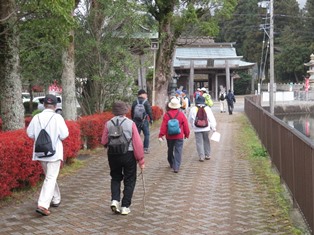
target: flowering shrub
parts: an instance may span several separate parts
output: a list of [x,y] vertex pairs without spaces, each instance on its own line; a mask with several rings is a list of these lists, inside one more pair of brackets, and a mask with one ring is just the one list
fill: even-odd
[[[0,132],[0,199],[5,197],[11,194],[11,190],[17,188],[22,188],[29,185],[32,186],[36,184],[40,179],[40,178],[43,173],[41,166],[37,161],[32,161],[32,154],[34,141],[27,136],[25,129],[20,130],[4,132]],[[81,145],[80,131],[78,123],[71,121],[65,121],[69,129],[69,137],[63,141],[64,149],[64,160],[75,157],[80,149]]]
[[158,120],[162,117],[163,113],[163,110],[158,106],[152,106],[152,110],[154,121],[157,120]]
[[79,151],[81,148],[82,144],[80,131],[80,127],[78,123],[74,121],[66,121],[66,124],[69,130],[69,136],[63,141],[64,153],[64,162],[65,162],[70,158],[76,158]]
[[104,113],[85,116],[81,117],[78,121],[81,131],[82,139],[85,143],[86,147],[89,149],[93,149],[99,146],[101,141],[101,138],[104,127],[105,122],[113,117],[113,114],[110,112],[104,112]]
[[42,173],[43,173],[40,164],[37,162],[32,161],[32,157],[33,141],[26,134],[25,129],[15,131],[1,132],[0,135],[0,199],[11,194],[11,190],[15,188],[22,188],[27,185],[35,185],[39,180]]

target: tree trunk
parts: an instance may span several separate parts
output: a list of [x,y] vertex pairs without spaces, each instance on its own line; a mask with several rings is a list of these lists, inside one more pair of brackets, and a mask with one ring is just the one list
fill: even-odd
[[[72,30],[69,35],[69,44],[67,50],[63,52],[62,60],[63,64],[62,81],[62,112],[64,119],[69,120],[77,120],[77,101],[76,96],[75,77],[75,57],[74,34],[74,30]],[[73,8],[77,8],[78,4],[79,4],[80,0],[75,0]]]
[[174,46],[176,39],[174,35],[171,30],[171,24],[169,20],[165,18],[160,24],[159,28],[159,32],[164,32],[159,34],[159,40],[160,46],[157,54],[156,69],[156,75],[155,79],[156,85],[156,91],[155,104],[163,109],[165,109],[168,98],[168,86],[169,82],[172,78],[173,75],[171,70],[172,66],[173,57],[175,46]]
[[62,60],[64,65],[62,75],[62,111],[63,117],[67,120],[76,120],[77,116],[77,104],[75,90],[75,74],[74,51],[74,31],[71,31],[70,36],[70,42],[66,51],[64,51]]
[[22,86],[19,68],[20,63],[19,52],[19,36],[16,24],[17,19],[15,14],[16,8],[14,0],[2,0],[0,7],[0,78],[0,96],[1,115],[3,122],[2,131],[15,130],[24,128],[24,109],[21,96],[22,92]]

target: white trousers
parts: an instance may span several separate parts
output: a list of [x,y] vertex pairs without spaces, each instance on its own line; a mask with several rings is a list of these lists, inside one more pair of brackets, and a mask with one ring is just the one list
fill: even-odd
[[220,101],[220,111],[223,112],[225,111],[225,101]]
[[52,162],[42,161],[41,160],[41,164],[43,168],[45,175],[45,179],[43,183],[38,201],[38,206],[41,206],[47,209],[49,209],[51,202],[55,204],[59,203],[61,201],[61,197],[59,188],[57,182],[57,178],[59,174],[61,162],[61,160],[60,160]]

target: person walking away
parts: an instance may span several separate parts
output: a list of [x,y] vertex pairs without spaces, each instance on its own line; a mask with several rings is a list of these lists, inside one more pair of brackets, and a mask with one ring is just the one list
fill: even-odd
[[[63,118],[60,114],[55,113],[57,102],[57,97],[51,94],[47,94],[44,99],[44,105],[45,109],[40,113],[35,115],[32,119],[27,129],[27,135],[31,138],[35,140],[34,145],[32,161],[38,161],[41,163],[45,176],[38,200],[36,212],[44,216],[50,215],[49,206],[58,207],[61,202],[61,196],[59,188],[57,182],[57,178],[59,174],[60,167],[63,160],[63,147],[62,140],[68,137],[69,133],[68,128]],[[42,129],[46,131],[50,137],[52,145],[52,147],[54,150],[51,154],[47,153],[47,157],[44,155],[37,153],[35,148],[37,139]]]
[[[193,130],[195,135],[196,147],[199,158],[199,161],[203,162],[205,160],[203,159],[210,160],[211,154],[211,150],[209,136],[210,131],[216,131],[216,120],[211,109],[211,108],[205,105],[205,98],[201,96],[200,95],[196,101],[196,106],[192,107],[190,111],[189,118],[189,122]],[[207,120],[206,121],[206,125],[199,125],[196,121],[197,118],[200,118],[198,114],[199,109],[204,109],[206,115],[204,115]]]
[[221,88],[220,92],[219,93],[220,110],[221,113],[224,113],[225,111],[225,103],[226,93],[224,88]]
[[185,101],[183,97],[183,93],[182,90],[178,89],[177,88],[175,96],[178,100],[179,98],[180,104],[180,108],[183,112],[186,108],[187,104],[186,105]]
[[198,96],[202,95],[201,88],[197,88],[198,89],[194,92],[193,96],[194,98],[194,102],[198,97]]
[[185,109],[183,109],[183,113],[184,112],[186,116],[188,116],[190,107],[190,100],[187,95],[187,91],[186,90],[182,90],[182,94],[181,94],[183,101],[185,104]]
[[[129,109],[126,103],[117,100],[112,107],[113,118],[105,123],[101,142],[105,148],[108,148],[108,160],[110,169],[111,183],[111,210],[116,213],[120,213],[125,216],[131,212],[130,208],[137,177],[137,162],[142,171],[145,166],[144,158],[143,143],[139,134],[135,123],[125,116],[128,112]],[[128,142],[125,151],[119,151],[120,148],[111,148],[113,140],[111,139],[110,130],[116,126],[121,126],[124,133],[122,133]],[[120,203],[121,195],[121,181],[123,181],[124,187],[122,200]]]
[[[167,153],[167,159],[170,166],[173,169],[174,173],[178,173],[181,163],[182,159],[183,139],[185,138],[189,138],[190,130],[188,125],[188,121],[186,117],[182,111],[180,111],[180,106],[181,108],[180,101],[176,97],[172,97],[169,102],[168,105],[169,110],[164,114],[160,129],[159,136],[159,140],[162,140],[164,136],[166,137],[168,150]],[[177,120],[178,127],[180,133],[177,132],[177,134],[170,133],[169,125],[169,121],[174,121]]]
[[131,116],[137,127],[139,133],[140,135],[142,130],[143,131],[144,137],[144,143],[143,141],[144,147],[144,153],[148,154],[149,152],[150,136],[150,129],[149,124],[151,124],[152,126],[153,120],[152,109],[150,104],[148,100],[147,99],[147,94],[145,90],[142,89],[138,91],[138,95],[137,100],[134,101],[132,105],[131,112]]
[[232,93],[230,89],[229,88],[228,95],[227,93],[226,97],[228,108],[229,115],[232,115],[234,107],[234,104],[236,101],[234,94]]
[[207,89],[204,87],[201,88],[202,95],[205,99],[205,103],[208,107],[212,107],[213,106],[213,102],[211,98],[210,94],[208,94]]

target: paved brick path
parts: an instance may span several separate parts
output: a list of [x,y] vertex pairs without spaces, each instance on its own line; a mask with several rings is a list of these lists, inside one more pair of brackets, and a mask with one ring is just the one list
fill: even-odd
[[240,130],[236,122],[237,117],[243,114],[243,100],[238,100],[234,115],[230,116],[226,113],[220,114],[217,103],[213,109],[218,123],[217,130],[223,135],[220,143],[212,143],[212,159],[202,163],[197,160],[193,133],[190,139],[186,140],[184,146],[183,162],[179,174],[173,173],[169,167],[166,158],[166,143],[159,144],[157,140],[157,129],[151,135],[151,153],[146,155],[145,184],[145,201],[144,196],[144,188],[141,175],[138,179],[131,208],[132,212],[127,216],[113,214],[110,209],[110,180],[107,160],[102,150],[93,156],[86,160],[88,164],[76,174],[64,177],[59,180],[62,196],[62,203],[59,208],[51,208],[52,214],[46,218],[35,213],[37,195],[18,204],[0,209],[0,234],[20,235],[25,234],[152,234],[160,235],[169,234],[215,234],[219,235],[250,234],[290,234],[290,223],[273,215],[275,209],[264,202],[270,200],[267,192],[261,189],[251,170],[249,162],[234,155],[234,145],[232,140]]

